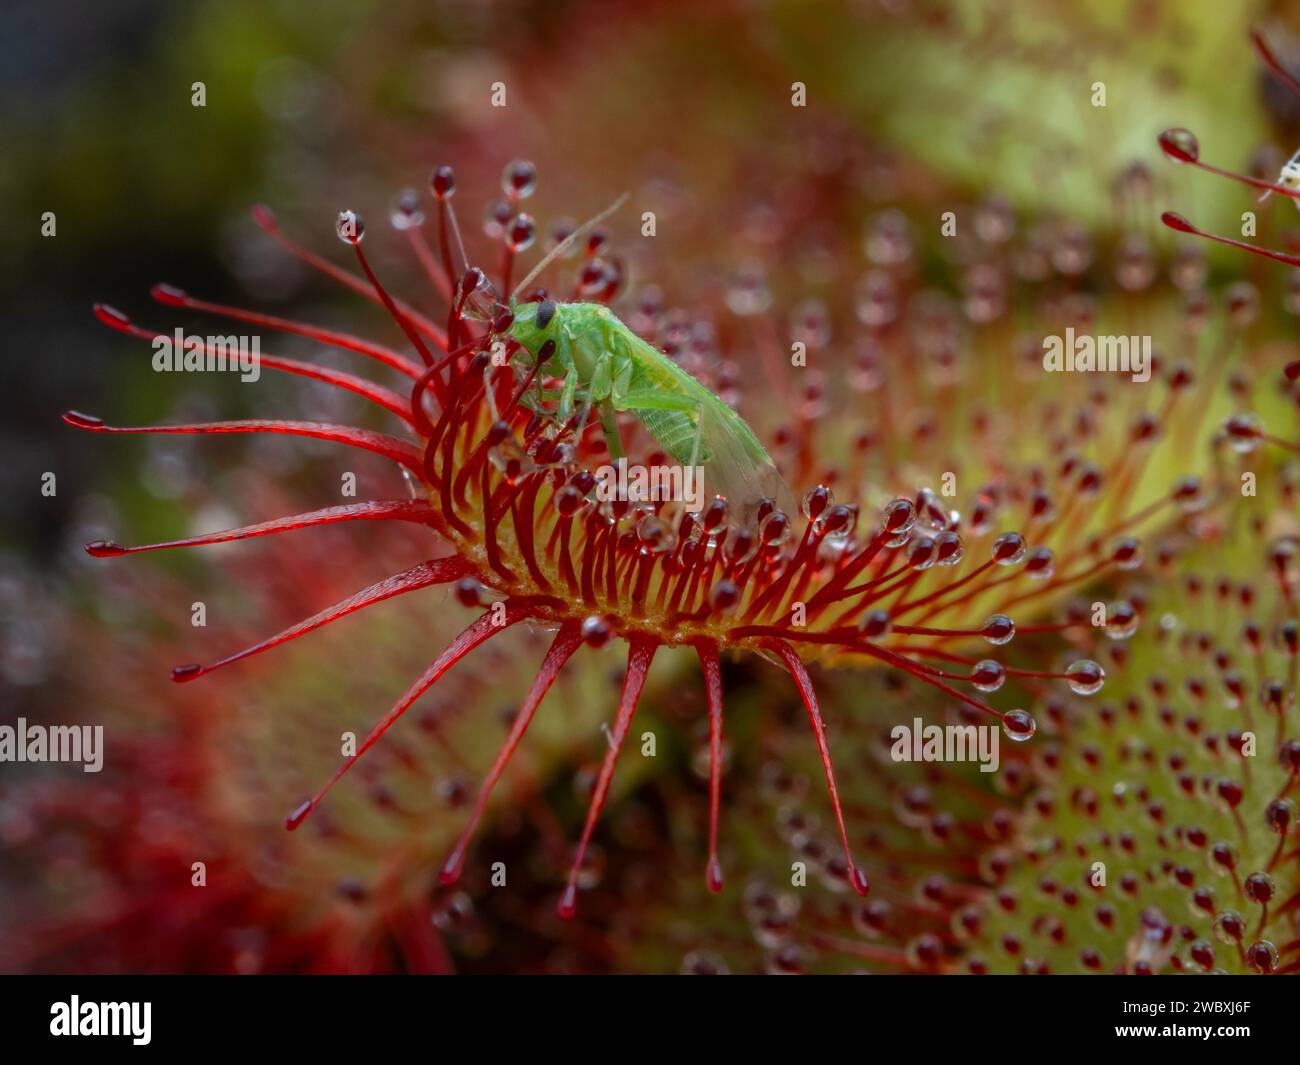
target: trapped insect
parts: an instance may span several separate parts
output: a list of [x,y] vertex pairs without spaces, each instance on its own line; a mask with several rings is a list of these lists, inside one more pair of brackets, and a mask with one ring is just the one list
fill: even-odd
[[598,418],[612,460],[625,456],[616,414],[630,412],[675,462],[704,468],[704,493],[725,497],[741,521],[753,520],[761,500],[768,499],[787,514],[794,511],[794,498],[767,452],[744,420],[709,389],[625,325],[608,307],[598,303],[563,303],[548,298],[532,303],[517,303],[518,293],[552,260],[584,232],[617,207],[618,202],[558,245],[518,286],[511,298],[512,323],[505,334],[523,349],[516,355],[529,371],[544,357],[547,374],[562,383],[558,389],[538,389],[533,403],[554,402],[554,415],[563,423],[577,412],[582,427],[593,413]]

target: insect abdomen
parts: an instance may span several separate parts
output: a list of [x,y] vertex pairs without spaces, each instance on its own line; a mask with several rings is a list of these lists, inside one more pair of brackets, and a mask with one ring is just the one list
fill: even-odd
[[[698,415],[686,412],[658,409],[632,409],[634,414],[674,460],[683,464],[690,463],[696,444]],[[712,457],[702,440],[695,458],[697,463],[705,463]]]

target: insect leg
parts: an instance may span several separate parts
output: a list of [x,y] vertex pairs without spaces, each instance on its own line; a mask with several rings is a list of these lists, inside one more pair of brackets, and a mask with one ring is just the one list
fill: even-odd
[[678,462],[685,462],[694,441],[701,447],[701,453],[707,459],[709,447],[706,428],[702,437],[699,421],[699,398],[676,395],[665,390],[651,390],[642,386],[640,390],[611,398],[615,409],[630,411],[655,440]]
[[663,391],[635,391],[613,396],[612,399],[616,410],[634,410],[638,409],[679,411],[691,413],[696,413],[703,408],[699,400]]
[[596,404],[610,457],[615,461],[625,456],[617,421],[613,396],[615,389],[612,357],[607,353],[599,357],[593,369],[592,377],[589,387],[589,403]]
[[557,409],[557,416],[562,423],[568,420],[574,409],[574,403],[578,381],[578,376],[576,368],[571,368],[565,378]]
[[612,402],[607,399],[599,404],[599,414],[606,441],[608,451],[612,460],[616,461],[626,456],[623,448],[615,410]]
[[614,390],[614,384],[612,358],[607,354],[598,356],[592,369],[592,373],[588,388],[593,400],[597,402],[606,400],[611,396]]

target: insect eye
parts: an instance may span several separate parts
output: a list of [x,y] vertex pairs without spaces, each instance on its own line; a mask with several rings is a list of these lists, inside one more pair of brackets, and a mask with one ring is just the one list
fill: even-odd
[[545,330],[550,323],[555,313],[556,309],[555,303],[548,299],[541,302],[536,312],[535,319],[535,324],[538,329]]

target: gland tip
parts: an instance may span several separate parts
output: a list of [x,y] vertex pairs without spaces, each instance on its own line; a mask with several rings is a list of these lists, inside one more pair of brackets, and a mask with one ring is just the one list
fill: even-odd
[[287,830],[292,831],[299,827],[314,808],[314,804],[310,799],[302,803],[287,815],[285,819],[285,826]]
[[1162,212],[1161,219],[1162,223],[1168,227],[1177,231],[1190,234],[1197,234],[1198,232],[1194,226],[1182,215],[1171,211]]
[[340,211],[336,220],[336,234],[343,243],[356,247],[363,240],[365,232],[364,222],[356,212],[349,210]]
[[1158,136],[1158,142],[1161,149],[1169,158],[1176,162],[1183,163],[1196,163],[1199,159],[1199,144],[1195,135],[1189,130],[1182,128],[1172,128],[1164,131]]
[[171,672],[171,677],[174,682],[181,683],[192,681],[202,674],[204,668],[199,664],[193,663],[174,667]]
[[460,878],[463,868],[464,854],[459,846],[447,859],[438,875],[439,883],[445,886],[456,884]]
[[88,555],[98,558],[117,557],[126,553],[126,549],[121,545],[113,541],[105,540],[97,540],[83,545]]
[[560,918],[566,920],[572,919],[576,913],[577,905],[577,890],[575,885],[570,884],[565,889],[557,906],[557,913]]
[[268,233],[272,233],[278,230],[278,221],[270,208],[262,204],[254,204],[250,210],[251,217],[258,226]]
[[716,894],[722,891],[724,884],[724,880],[722,868],[720,862],[715,858],[710,861],[707,871],[707,885],[710,892]]
[[129,330],[131,326],[130,320],[126,314],[106,304],[96,303],[93,307],[93,313],[100,322],[118,331],[125,332]]
[[74,427],[92,430],[102,427],[104,423],[102,419],[76,411],[67,411],[62,416],[63,421],[67,424]]
[[850,881],[854,890],[859,896],[864,897],[868,896],[870,892],[870,885],[869,880],[864,871],[854,866],[850,872]]
[[451,167],[443,165],[436,168],[430,178],[430,186],[434,196],[440,201],[446,200],[454,194],[455,188],[454,174]]
[[184,305],[188,299],[188,294],[181,288],[165,283],[157,283],[151,289],[150,294],[154,300],[165,305],[179,307]]

